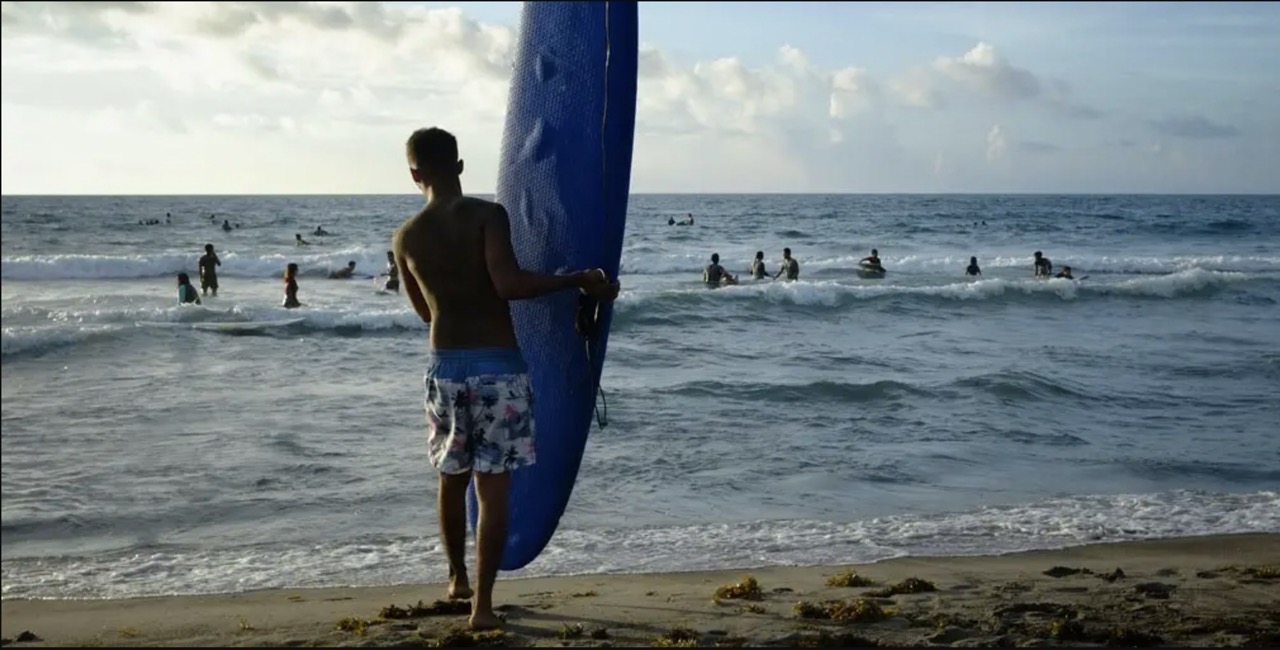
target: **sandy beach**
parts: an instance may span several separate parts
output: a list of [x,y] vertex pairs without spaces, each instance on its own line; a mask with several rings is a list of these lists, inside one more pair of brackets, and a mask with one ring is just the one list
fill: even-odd
[[379,646],[388,645],[599,646],[969,646],[1108,645],[1255,646],[1280,644],[1280,534],[1243,534],[1105,544],[997,556],[902,558],[860,566],[770,567],[751,570],[641,575],[606,575],[500,580],[495,594],[508,623],[502,633],[467,634],[457,604],[441,606],[442,584],[372,588],[282,589],[237,594],[86,601],[3,601],[2,632],[5,646]]

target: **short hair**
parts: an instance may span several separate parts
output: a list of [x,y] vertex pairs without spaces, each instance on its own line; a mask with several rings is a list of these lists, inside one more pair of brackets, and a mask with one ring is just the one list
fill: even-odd
[[718,253],[713,253],[711,257],[711,261],[714,263],[718,263],[719,261],[719,257]]
[[787,248],[784,248],[784,254],[789,255],[791,254],[791,250],[788,246]]
[[406,144],[406,153],[414,169],[434,173],[453,173],[459,158],[457,140],[451,133],[437,127],[418,129],[412,133]]

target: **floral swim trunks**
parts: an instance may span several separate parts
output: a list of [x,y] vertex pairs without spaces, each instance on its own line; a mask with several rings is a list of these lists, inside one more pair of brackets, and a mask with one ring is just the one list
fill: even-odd
[[429,454],[431,464],[444,474],[459,474],[474,470],[481,473],[498,473],[515,470],[535,463],[533,398],[526,365],[518,349],[494,348],[473,348],[469,349],[434,349],[424,378]]

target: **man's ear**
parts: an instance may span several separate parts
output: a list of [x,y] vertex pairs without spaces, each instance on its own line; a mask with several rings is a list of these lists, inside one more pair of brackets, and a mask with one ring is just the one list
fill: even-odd
[[461,176],[464,170],[464,161],[460,159],[457,163],[456,174],[459,176]]
[[420,172],[414,168],[410,168],[411,176],[416,185],[422,183],[422,178]]

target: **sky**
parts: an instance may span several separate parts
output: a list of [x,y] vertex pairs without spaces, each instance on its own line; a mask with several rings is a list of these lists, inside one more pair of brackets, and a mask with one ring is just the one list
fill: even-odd
[[[1029,192],[1034,193],[1280,193],[1280,3],[641,2],[641,57],[632,192],[715,193],[832,192],[869,193]],[[492,193],[521,3],[152,2],[3,2],[0,95],[2,194],[391,194],[416,191],[407,172],[403,142],[415,128],[438,125],[457,134],[465,163],[464,190]]]

